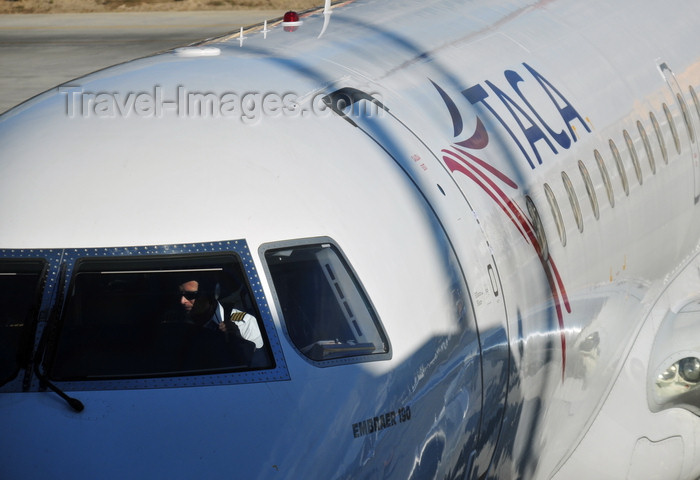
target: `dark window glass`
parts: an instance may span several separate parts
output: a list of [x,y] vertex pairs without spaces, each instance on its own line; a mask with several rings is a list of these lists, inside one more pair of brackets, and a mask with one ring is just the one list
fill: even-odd
[[549,202],[552,215],[553,215],[558,234],[563,247],[566,246],[566,232],[563,221],[560,209],[554,193],[549,185],[545,182],[544,188],[548,202]]
[[41,284],[44,276],[45,262],[38,260],[21,260],[13,261],[0,261],[0,384],[4,384],[16,377],[21,367],[28,361],[33,345],[33,337],[36,315],[38,311],[41,293]]
[[680,93],[677,93],[676,96],[682,112],[683,117],[688,133],[691,143],[695,143],[695,136],[694,131],[686,103],[683,97]]
[[664,113],[666,117],[669,127],[671,131],[675,147],[678,154],[681,154],[681,148],[680,141],[675,123],[672,115],[668,106],[664,102],[663,107]]
[[594,156],[599,169],[601,174],[601,177],[603,181],[611,207],[614,207],[615,204],[614,199],[614,194],[612,186],[608,172],[601,154],[600,154],[598,150],[594,150]]
[[628,150],[639,184],[642,185],[643,183],[643,176],[636,149],[631,137],[627,130],[623,130],[623,134]]
[[583,223],[583,219],[578,200],[577,196],[572,183],[570,179],[566,173],[562,171],[562,179],[569,198],[573,214],[579,231],[583,232],[584,227]]
[[650,168],[653,174],[657,173],[656,172],[656,168],[653,153],[648,137],[641,121],[637,121],[637,125],[639,133],[642,139],[647,157],[649,162]]
[[653,112],[650,112],[650,119],[656,135],[659,146],[661,150],[663,159],[665,164],[668,164],[668,155],[663,136],[660,126]]
[[594,186],[592,180],[588,171],[584,163],[580,159],[578,163],[579,167],[579,170],[582,176],[589,198],[594,215],[595,219],[599,219],[599,208]]
[[700,117],[700,102],[698,99],[697,95],[693,86],[689,86],[689,91],[693,100],[694,106],[695,104],[696,112],[699,119]]
[[187,256],[105,259],[83,259],[78,261],[67,293],[49,376],[57,380],[76,380],[221,373],[274,367],[267,339],[239,258],[231,253],[205,256]]
[[610,139],[609,144],[611,151],[613,155],[624,191],[626,195],[629,195],[629,186],[624,165],[621,158],[619,151],[616,146],[616,145],[612,139]]
[[320,361],[389,353],[386,337],[370,304],[359,283],[338,250],[330,244],[318,244],[288,247],[266,251],[265,256],[290,340],[302,354],[314,361]]
[[530,196],[525,195],[526,205],[530,218],[539,246],[539,252],[543,260],[547,261],[549,257],[548,242],[544,228],[536,206],[531,198]]

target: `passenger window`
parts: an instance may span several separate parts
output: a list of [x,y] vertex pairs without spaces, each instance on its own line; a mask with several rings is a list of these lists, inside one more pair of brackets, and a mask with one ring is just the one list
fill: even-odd
[[614,194],[611,183],[609,175],[602,156],[597,149],[594,152],[594,156],[600,172],[606,191],[609,200],[610,206],[614,208],[615,204],[614,198]]
[[542,222],[537,209],[530,196],[525,195],[526,205],[535,233],[539,247],[539,252],[544,262],[549,260],[549,254],[548,243]]
[[623,134],[628,150],[639,184],[642,185],[643,183],[643,178],[641,168],[638,157],[635,145],[630,136],[626,128],[623,132]]
[[314,362],[335,361],[329,363],[347,363],[351,361],[360,361],[371,355],[373,359],[388,358],[389,344],[374,310],[356,277],[336,247],[328,243],[290,246],[268,250],[264,254],[287,332],[292,344],[305,356]]
[[544,187],[545,193],[550,206],[551,212],[554,218],[555,223],[557,230],[562,246],[566,246],[567,241],[566,236],[566,232],[563,221],[559,206],[554,193],[549,185],[545,182]]
[[577,196],[574,189],[573,185],[568,176],[565,172],[561,172],[562,179],[569,198],[572,210],[579,232],[583,232],[584,227],[583,220]]
[[46,263],[40,260],[0,261],[0,385],[4,384],[16,377],[23,364],[28,362],[33,344],[33,336],[37,312],[39,307],[41,292],[41,284],[45,274]]
[[85,258],[77,260],[58,327],[58,337],[47,369],[50,378],[57,380],[84,380],[208,374],[274,368],[270,347],[240,259],[237,255],[227,252],[218,254],[129,258]]
[[641,136],[652,174],[655,174],[656,172],[655,162],[652,149],[647,135],[643,125],[641,121],[637,121],[637,126],[640,136]]
[[691,143],[695,143],[695,139],[694,130],[691,123],[687,106],[685,101],[681,94],[677,92],[676,96],[679,104],[681,108],[683,117],[688,133]]
[[675,147],[678,154],[680,154],[681,150],[680,141],[674,120],[672,115],[667,105],[664,102],[663,107],[664,113],[666,117],[669,127],[671,131]]
[[689,91],[693,100],[698,118],[700,119],[700,101],[699,101],[696,93],[695,90],[692,85],[690,86],[689,87]]
[[668,156],[662,132],[659,124],[653,112],[650,112],[650,118],[661,150],[663,159],[665,164],[668,164]]
[[611,138],[609,141],[609,145],[615,161],[620,178],[624,191],[627,196],[629,195],[629,186],[624,165],[621,158],[619,151],[616,146],[613,140]]
[[598,220],[599,218],[599,210],[597,198],[593,184],[591,178],[585,165],[580,159],[578,163],[579,167],[579,170],[583,179],[589,198],[594,215],[595,219]]

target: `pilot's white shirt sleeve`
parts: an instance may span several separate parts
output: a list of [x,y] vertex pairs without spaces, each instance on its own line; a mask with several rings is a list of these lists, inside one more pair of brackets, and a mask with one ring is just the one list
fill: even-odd
[[[235,323],[238,327],[242,337],[247,340],[254,342],[257,349],[262,348],[264,343],[256,319],[251,314],[246,314],[242,321],[236,321]],[[232,314],[240,312],[239,310],[233,309],[231,313]]]

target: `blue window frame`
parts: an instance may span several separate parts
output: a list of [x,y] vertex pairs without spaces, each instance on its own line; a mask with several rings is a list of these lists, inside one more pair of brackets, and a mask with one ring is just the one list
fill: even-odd
[[370,301],[355,274],[339,249],[328,239],[312,239],[269,244],[261,248],[274,289],[278,308],[282,315],[286,334],[291,342],[303,357],[315,365],[323,367],[334,365],[386,359],[391,358],[389,341]]
[[[49,272],[43,293],[38,295],[35,310],[41,312],[32,345],[43,358],[40,367],[46,377],[66,390],[77,389],[89,390],[211,385],[287,380],[289,376],[265,297],[245,240],[207,243],[136,247],[28,251],[2,250],[0,259],[8,266],[11,259],[29,254],[43,258]],[[195,307],[185,311],[182,284],[196,280],[197,291],[192,301]],[[39,388],[36,377],[32,389]],[[10,391],[19,389],[17,384]]]
[[47,262],[42,259],[10,259],[0,258],[0,386],[16,378],[21,368],[26,367],[29,362],[33,344],[33,336],[35,327],[43,280],[46,274]]

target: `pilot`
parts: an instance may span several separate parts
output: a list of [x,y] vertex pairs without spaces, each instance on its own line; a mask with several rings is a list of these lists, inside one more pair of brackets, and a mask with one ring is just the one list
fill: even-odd
[[263,339],[256,320],[252,315],[233,308],[228,319],[224,319],[224,307],[212,296],[200,291],[198,280],[189,280],[179,284],[179,301],[187,319],[192,322],[205,328],[223,331],[229,336],[237,336],[254,343],[257,350],[263,347]]

